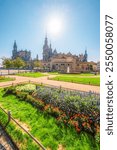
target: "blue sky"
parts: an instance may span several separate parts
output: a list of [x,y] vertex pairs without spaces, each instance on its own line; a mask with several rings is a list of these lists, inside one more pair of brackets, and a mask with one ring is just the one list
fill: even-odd
[[[38,54],[40,59],[42,58],[42,49],[46,32],[48,36],[48,41],[52,43],[52,48],[54,49],[56,48],[58,52],[62,52],[66,53],[70,51],[72,53],[77,55],[84,52],[86,47],[87,47],[88,56],[88,60],[99,61],[100,41],[100,4],[99,0],[0,0],[0,58],[4,56],[9,57],[12,55],[13,44],[15,39],[17,41],[18,49],[26,49],[31,50],[32,54],[32,58],[36,57],[36,54]],[[63,28],[60,34],[56,36],[48,32],[47,25],[49,21],[49,18],[53,16],[53,15],[62,18],[62,22]]]

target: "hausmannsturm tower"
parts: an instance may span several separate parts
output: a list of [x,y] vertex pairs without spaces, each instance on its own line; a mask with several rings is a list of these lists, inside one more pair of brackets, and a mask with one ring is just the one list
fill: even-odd
[[[43,55],[42,53],[43,57],[43,61],[45,62],[49,62],[50,60],[50,58],[54,57],[52,56],[56,56],[60,54],[62,53],[57,53],[57,52],[56,48],[55,50],[52,50],[51,43],[49,44],[51,45],[48,45],[48,41],[47,34],[44,41],[43,50]],[[87,51],[86,49],[84,54],[79,54],[79,60],[82,62],[87,62],[88,54],[87,55]],[[70,52],[66,55],[72,55]]]
[[51,45],[51,42],[49,46],[48,44],[48,39],[46,35],[43,47],[43,61],[48,62],[52,56],[53,56],[57,54],[56,48],[53,52]]

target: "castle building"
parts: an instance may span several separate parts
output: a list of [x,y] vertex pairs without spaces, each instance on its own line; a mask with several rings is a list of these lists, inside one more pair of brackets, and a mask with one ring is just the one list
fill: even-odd
[[51,42],[49,46],[48,44],[48,39],[46,35],[43,47],[43,61],[46,62],[50,61],[50,59],[51,57],[56,55],[57,53],[56,48],[53,52],[51,45]]
[[[52,59],[51,58],[60,54],[62,53],[58,53],[56,49],[52,50],[51,44],[51,42],[49,46],[48,43],[48,39],[46,35],[43,47],[43,60],[44,62],[48,62]],[[83,62],[87,62],[88,54],[87,55],[87,50],[85,50],[85,54],[79,54],[79,61]],[[66,55],[69,56],[75,56],[70,53],[70,52]]]
[[17,59],[15,58],[19,57],[23,60],[26,61],[30,61],[31,59],[31,52],[26,50],[19,50],[18,52],[17,47],[16,41],[14,41],[14,43],[12,53],[12,59]]
[[69,52],[66,54],[62,53],[58,53],[56,49],[54,50],[52,50],[51,43],[49,47],[48,45],[48,40],[46,35],[43,48],[43,57],[42,64],[43,62],[43,67],[50,71],[57,71],[67,73],[85,72],[86,72],[90,71],[91,67],[89,66],[93,64],[88,62],[87,63],[88,56],[87,51],[86,49],[84,54],[74,55]]
[[[48,44],[48,39],[46,35],[44,42],[43,49],[43,54],[42,52],[43,57],[44,58],[40,61],[43,67],[42,70],[51,71],[56,71],[64,73],[76,73],[85,72],[96,71],[97,69],[97,64],[94,62],[88,62],[88,57],[87,50],[85,50],[84,54],[74,55],[69,52],[67,54],[63,53],[58,53],[56,49],[53,50],[51,44],[52,43]],[[26,50],[18,50],[17,47],[16,41],[14,41],[14,43],[12,53],[12,59],[17,59],[15,58],[19,57],[23,60],[31,63],[33,60],[31,58],[31,52]],[[34,60],[38,60],[39,60],[38,56],[38,54]]]

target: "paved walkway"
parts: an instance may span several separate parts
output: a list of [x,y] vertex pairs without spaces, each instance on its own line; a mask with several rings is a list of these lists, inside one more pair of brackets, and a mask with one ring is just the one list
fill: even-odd
[[16,79],[15,81],[3,82],[0,83],[0,87],[7,86],[13,83],[14,84],[16,84],[20,82],[33,81],[31,82],[41,83],[53,86],[60,87],[61,85],[61,87],[70,89],[74,90],[85,91],[87,92],[92,91],[98,93],[100,93],[100,87],[98,86],[87,85],[74,83],[59,81],[52,80],[48,80],[48,76],[49,78],[54,77],[57,75],[51,75],[37,78],[27,77],[18,76],[12,75],[13,76],[9,75],[9,77],[12,77]]

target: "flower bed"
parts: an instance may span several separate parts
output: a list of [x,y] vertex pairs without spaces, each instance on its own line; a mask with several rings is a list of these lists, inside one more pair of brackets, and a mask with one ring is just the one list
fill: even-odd
[[43,86],[36,86],[32,84],[27,84],[29,85],[23,85],[15,87],[8,88],[4,89],[6,94],[13,94],[17,96],[20,100],[22,100],[26,101],[30,103],[34,106],[43,111],[46,115],[50,115],[56,118],[58,123],[58,125],[62,125],[63,123],[67,126],[71,126],[75,128],[78,133],[82,131],[85,131],[92,134],[92,135],[96,137],[97,142],[99,142],[99,133],[100,115],[99,104],[100,106],[99,99],[99,95],[90,92],[88,93],[79,92],[73,91],[69,91],[65,90],[52,88]]

